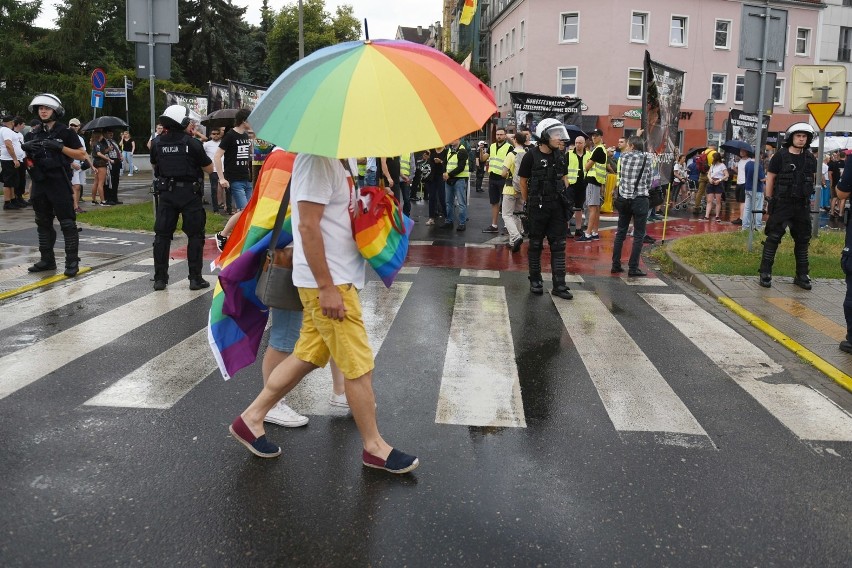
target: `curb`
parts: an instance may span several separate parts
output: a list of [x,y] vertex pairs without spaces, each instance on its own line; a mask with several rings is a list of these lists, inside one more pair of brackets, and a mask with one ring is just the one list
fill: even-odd
[[713,297],[723,305],[738,315],[745,321],[770,337],[816,368],[846,390],[852,393],[852,377],[803,346],[790,337],[746,309],[723,293],[707,276],[697,271],[692,267],[683,262],[681,258],[671,250],[670,245],[666,245],[664,249],[668,257],[672,260],[674,268],[673,272],[675,276],[687,282],[701,291]]
[[34,290],[38,288],[64,280],[68,280],[91,271],[94,268],[89,266],[84,266],[79,269],[78,274],[72,277],[65,276],[64,274],[59,274],[41,279],[35,282],[4,292],[0,293],[0,301]]

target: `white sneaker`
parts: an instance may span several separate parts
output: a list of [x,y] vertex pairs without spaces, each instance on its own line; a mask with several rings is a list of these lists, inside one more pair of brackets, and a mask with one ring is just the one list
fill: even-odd
[[286,404],[282,398],[268,413],[264,420],[266,422],[290,428],[300,427],[308,424],[309,418],[298,413]]
[[339,395],[332,393],[329,402],[331,406],[346,408],[349,408],[349,406],[345,393]]

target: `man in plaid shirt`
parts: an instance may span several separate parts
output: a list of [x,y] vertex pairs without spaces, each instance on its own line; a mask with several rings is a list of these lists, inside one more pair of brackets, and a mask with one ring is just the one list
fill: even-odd
[[621,263],[622,248],[631,219],[634,225],[632,250],[628,264],[628,276],[635,277],[647,275],[644,271],[640,270],[638,265],[645,234],[649,203],[648,195],[652,177],[652,160],[644,153],[644,140],[638,136],[631,136],[627,143],[626,152],[622,154],[619,165],[620,171],[618,194],[620,202],[618,224],[613,251],[611,273],[615,274],[624,272]]

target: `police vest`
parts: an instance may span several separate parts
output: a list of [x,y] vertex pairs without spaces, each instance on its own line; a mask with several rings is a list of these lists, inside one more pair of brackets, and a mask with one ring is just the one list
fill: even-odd
[[557,171],[563,171],[564,167],[564,158],[560,152],[555,150],[550,154],[544,154],[538,147],[528,150],[532,158],[532,171],[531,176],[528,182],[528,195],[532,197],[538,197],[553,198],[557,196],[560,190],[559,185],[559,176]]
[[193,162],[189,155],[189,147],[190,137],[185,134],[180,138],[165,140],[162,136],[157,140],[155,153],[158,177],[178,181],[196,182],[203,177],[201,170]]
[[366,176],[366,163],[362,164],[359,163],[357,166],[358,170],[358,173],[359,177],[363,177],[362,178]]
[[[465,149],[464,145],[460,144],[454,153],[451,147],[448,151],[448,157],[446,170],[448,173],[454,170],[458,167],[458,154],[460,150]],[[461,172],[453,176],[453,179],[469,178],[469,171],[466,163]]]
[[400,176],[410,177],[411,170],[410,155],[400,156]]
[[590,151],[586,160],[586,162],[590,161],[594,151],[599,148],[604,152],[605,159],[604,163],[600,163],[594,162],[592,167],[587,174],[590,178],[594,178],[597,182],[597,184],[602,186],[605,185],[607,173],[606,166],[606,156],[607,158],[606,148],[602,143]]
[[489,163],[488,170],[490,174],[502,175],[502,170],[505,159],[508,154],[513,151],[511,144],[504,142],[498,149],[496,141],[489,146]]
[[[48,149],[40,145],[35,151],[27,154],[33,161],[35,167],[41,173],[54,177],[62,177],[63,174],[70,178],[71,174],[71,160],[64,155],[61,150]],[[43,126],[33,135],[32,140],[39,141],[50,139],[62,141],[61,133],[68,127],[60,122],[55,122],[53,128],[48,131]]]
[[783,149],[779,151],[781,158],[780,172],[776,175],[775,186],[773,196],[785,199],[808,199],[813,192],[816,175],[817,160],[807,149],[803,149],[804,161],[804,169],[799,169],[796,165],[788,149]]
[[567,175],[569,184],[575,184],[579,177],[579,171],[581,166],[581,162],[585,164],[589,152],[584,153],[583,156],[578,156],[574,151],[568,152],[568,173]]

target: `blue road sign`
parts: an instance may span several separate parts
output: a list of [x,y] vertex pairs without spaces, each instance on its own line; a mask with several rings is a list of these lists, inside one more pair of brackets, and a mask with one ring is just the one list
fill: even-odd
[[105,72],[101,68],[97,68],[92,72],[91,79],[92,85],[94,89],[99,91],[104,88],[107,80]]
[[97,90],[93,90],[91,96],[91,108],[103,108],[104,96],[104,92]]

